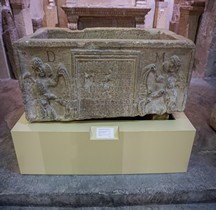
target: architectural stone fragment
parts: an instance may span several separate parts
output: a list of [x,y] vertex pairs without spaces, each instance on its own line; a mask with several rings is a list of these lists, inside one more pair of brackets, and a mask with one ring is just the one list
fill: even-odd
[[68,24],[67,17],[65,13],[61,7],[61,6],[66,4],[66,0],[58,0],[57,3],[58,20],[58,26],[61,27],[67,28]]
[[0,68],[1,66],[0,71],[0,79],[5,79],[10,78],[10,73],[8,65],[7,57],[6,55],[5,48],[2,35],[3,33],[2,15],[2,11],[4,6],[5,5],[0,2]]
[[33,29],[31,17],[30,8],[30,0],[10,0],[10,2],[13,12],[15,23],[18,33],[18,34],[20,38],[26,35],[33,33]]
[[193,41],[195,41],[198,25],[198,24],[200,17],[204,11],[205,3],[204,1],[196,1],[198,2],[194,2],[189,5],[180,7],[180,11],[179,30],[179,34],[184,36],[187,37]]
[[[215,45],[213,40],[214,34],[215,36],[214,30],[216,26],[216,1],[212,0],[208,0],[205,7],[205,11],[202,18],[198,32],[196,44],[195,65],[195,70],[194,75],[198,77],[208,76],[208,77],[212,76],[216,73],[214,72],[213,72],[215,68],[215,63],[212,67],[208,59],[212,60],[211,56],[213,56],[214,48]],[[209,52],[211,52],[210,54],[209,56]],[[209,68],[214,67],[211,69]]]
[[216,132],[216,104],[213,108],[210,118],[210,125]]
[[170,23],[170,30],[175,32],[188,38],[195,42],[199,23],[200,21],[201,15],[203,14],[205,5],[205,0],[193,0],[195,1],[187,0],[175,0],[174,4],[173,13],[172,19]]
[[212,39],[208,53],[208,58],[207,63],[205,67],[205,76],[208,77],[215,77],[216,75],[216,22],[215,25],[212,35]]
[[150,8],[140,6],[140,2],[144,5],[145,2],[141,1],[138,2],[138,6],[135,5],[135,1],[133,5],[126,1],[124,4],[120,3],[122,1],[96,1],[92,2],[88,1],[77,1],[71,0],[73,1],[66,1],[66,5],[62,6],[62,8],[65,12],[67,16],[68,22],[68,27],[72,30],[88,28],[97,27],[131,27],[144,28],[146,14],[150,11]]
[[30,0],[30,10],[32,22],[33,27],[33,31],[35,31],[40,28],[43,27],[43,19],[44,15],[43,0],[39,0],[35,1],[36,0]]
[[48,27],[56,27],[58,23],[58,20],[57,7],[54,0],[50,0],[48,1],[44,1],[44,11],[43,26]]
[[85,119],[142,116],[149,114],[156,114],[160,115],[184,110],[185,106],[188,85],[190,81],[194,50],[194,44],[189,40],[185,38],[168,31],[154,29],[150,30],[122,28],[109,28],[86,29],[82,31],[71,31],[67,29],[41,29],[34,34],[26,37],[20,40],[15,43],[15,50],[17,55],[20,84],[23,94],[26,116],[29,121],[65,121]]

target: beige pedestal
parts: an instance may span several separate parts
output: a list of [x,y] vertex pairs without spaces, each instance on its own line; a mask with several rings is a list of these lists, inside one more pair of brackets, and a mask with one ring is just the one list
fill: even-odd
[[183,112],[174,114],[175,120],[157,121],[84,121],[64,123],[30,123],[25,120],[23,115],[12,130],[12,135],[19,166],[21,174],[129,174],[152,173],[165,173],[186,172],[195,134],[195,130]]

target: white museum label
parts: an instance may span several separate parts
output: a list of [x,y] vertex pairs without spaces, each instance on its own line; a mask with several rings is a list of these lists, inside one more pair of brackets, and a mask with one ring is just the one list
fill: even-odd
[[96,128],[96,139],[115,139],[115,129],[110,127],[99,127],[101,128]]

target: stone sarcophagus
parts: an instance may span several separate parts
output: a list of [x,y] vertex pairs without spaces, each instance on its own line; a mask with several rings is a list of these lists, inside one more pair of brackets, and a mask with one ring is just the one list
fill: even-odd
[[16,53],[17,67],[19,76],[20,86],[23,94],[26,116],[29,121],[67,121],[85,119],[142,116],[149,114],[156,114],[161,115],[165,113],[171,113],[184,110],[187,94],[187,89],[190,81],[194,52],[194,45],[191,41],[172,32],[161,30],[149,30],[129,28],[103,28],[86,29],[82,31],[71,31],[67,29],[53,29],[45,28],[39,30],[34,34],[23,38],[14,43],[14,48]]

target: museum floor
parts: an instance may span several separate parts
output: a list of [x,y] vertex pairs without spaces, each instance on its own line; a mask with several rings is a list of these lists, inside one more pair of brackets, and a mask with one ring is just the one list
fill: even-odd
[[13,80],[0,80],[0,209],[71,209],[68,207],[81,207],[78,209],[201,209],[216,209],[216,132],[211,129],[208,123],[211,110],[216,102],[216,79],[203,80],[197,78],[193,78],[190,86],[187,105],[185,112],[188,117],[197,130],[197,133],[187,173],[167,174],[131,175],[88,176],[44,176],[20,175],[19,172],[12,142],[10,130],[19,118],[23,112],[22,100],[17,81]]

